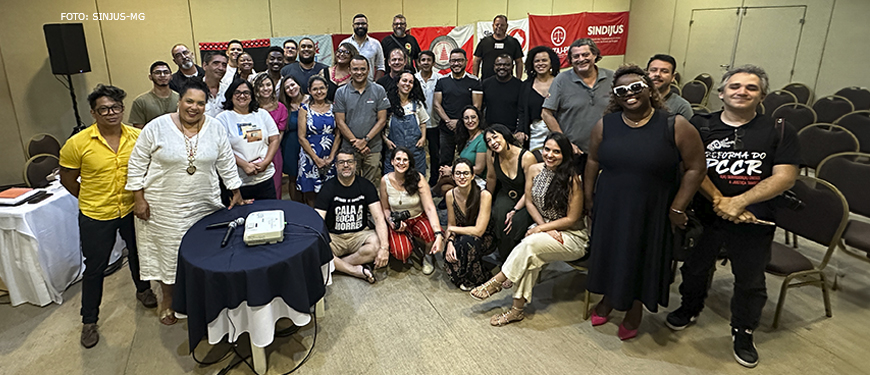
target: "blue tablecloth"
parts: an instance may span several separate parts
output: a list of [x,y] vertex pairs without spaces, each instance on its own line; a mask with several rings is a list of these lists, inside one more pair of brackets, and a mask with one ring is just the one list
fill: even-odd
[[[245,300],[249,306],[264,306],[280,295],[287,305],[300,312],[306,312],[325,295],[325,287],[321,267],[333,258],[329,245],[329,235],[325,224],[319,215],[310,207],[296,202],[276,200],[261,200],[249,205],[235,207],[231,210],[220,210],[207,216],[191,227],[183,238],[179,252],[177,274],[173,300],[173,310],[188,316],[189,344],[192,352],[207,331],[207,324],[216,318],[224,308],[236,308]],[[243,243],[243,228],[236,229],[226,247],[221,248],[220,243],[225,233],[225,228],[206,230],[207,225],[247,216],[250,212],[283,209],[287,225],[284,231],[284,242],[250,247]]]

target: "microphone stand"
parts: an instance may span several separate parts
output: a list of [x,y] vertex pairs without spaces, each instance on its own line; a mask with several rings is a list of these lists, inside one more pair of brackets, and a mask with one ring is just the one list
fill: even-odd
[[66,74],[66,76],[73,106],[75,116],[76,120],[76,124],[72,132],[71,136],[76,134],[84,129],[80,115],[77,106],[77,100],[74,89],[73,83],[70,74]]

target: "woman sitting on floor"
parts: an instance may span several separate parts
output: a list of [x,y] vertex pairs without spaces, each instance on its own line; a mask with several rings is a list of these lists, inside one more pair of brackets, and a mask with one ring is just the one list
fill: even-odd
[[527,231],[524,239],[510,254],[502,267],[502,271],[485,283],[471,291],[471,296],[478,300],[483,300],[503,289],[518,284],[513,296],[513,304],[510,311],[493,316],[490,320],[492,326],[501,326],[524,319],[524,306],[531,298],[532,290],[543,265],[555,261],[573,261],[585,255],[587,239],[582,218],[583,202],[583,191],[580,177],[576,172],[573,148],[567,137],[560,133],[552,133],[546,139],[542,152],[544,162],[530,166],[525,186],[526,207],[536,225]]
[[430,275],[434,270],[432,255],[440,251],[443,237],[438,215],[428,186],[423,176],[415,167],[415,161],[407,147],[397,146],[391,153],[390,162],[394,169],[382,177],[379,192],[381,205],[389,228],[389,252],[397,259],[403,262],[408,260],[414,248],[413,237],[422,240],[426,247],[423,257],[423,274]]
[[453,176],[456,186],[445,194],[448,217],[448,224],[447,235],[448,241],[445,252],[446,270],[451,282],[462,290],[467,291],[485,281],[489,275],[483,266],[482,257],[493,250],[493,238],[489,227],[492,198],[489,192],[481,189],[474,181],[473,168],[472,162],[465,158],[458,158],[453,165]]

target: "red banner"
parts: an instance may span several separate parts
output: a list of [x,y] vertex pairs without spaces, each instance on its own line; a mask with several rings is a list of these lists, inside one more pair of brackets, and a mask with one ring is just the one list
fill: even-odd
[[559,55],[562,68],[570,66],[570,62],[567,57],[570,44],[575,40],[586,37],[593,39],[600,50],[602,56],[625,54],[628,31],[629,12],[601,13],[584,12],[574,14],[551,16],[541,16],[529,15],[529,38],[530,46],[544,45],[553,49]]
[[471,74],[472,68],[471,62],[473,58],[474,42],[474,25],[470,24],[456,27],[451,26],[437,27],[415,27],[408,32],[417,39],[420,46],[421,50],[431,50],[435,56],[435,70],[442,74],[447,74],[450,72],[449,63],[449,56],[451,49],[459,47],[466,51],[468,62],[465,70]]

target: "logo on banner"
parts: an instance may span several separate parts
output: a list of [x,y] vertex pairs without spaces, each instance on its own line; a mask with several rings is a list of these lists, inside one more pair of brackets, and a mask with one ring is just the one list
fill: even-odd
[[590,36],[602,36],[604,35],[611,36],[615,34],[622,34],[624,30],[624,25],[618,24],[620,25],[611,25],[589,26],[587,29],[587,34]]
[[512,36],[513,37],[519,42],[522,49],[526,49],[527,40],[525,31],[520,28],[516,28],[508,31],[508,35]]
[[448,69],[450,68],[449,61],[450,51],[458,47],[458,46],[454,39],[448,36],[439,36],[433,40],[430,46],[430,49],[435,56],[434,66],[439,70]]
[[553,45],[557,47],[562,45],[565,41],[567,36],[565,29],[561,26],[556,26],[552,31],[550,35],[551,41]]

